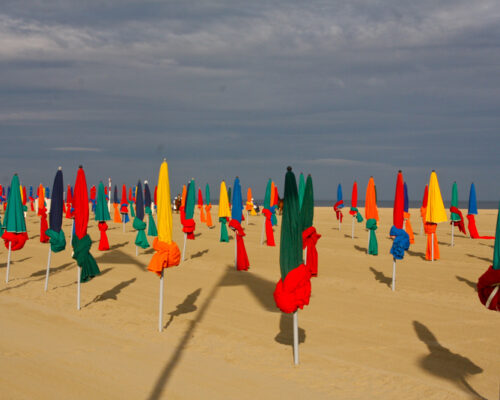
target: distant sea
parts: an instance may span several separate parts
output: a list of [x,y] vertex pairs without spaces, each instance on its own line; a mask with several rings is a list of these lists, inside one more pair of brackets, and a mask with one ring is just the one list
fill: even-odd
[[[478,209],[498,209],[499,202],[495,201],[478,201]],[[315,200],[315,206],[322,207],[331,207],[335,204],[336,200]],[[383,208],[392,208],[394,201],[392,200],[379,200],[377,203],[378,207]],[[410,201],[410,208],[421,208],[421,201]],[[459,208],[463,210],[464,208],[467,212],[468,206],[468,201],[459,201]],[[358,207],[364,207],[364,201],[358,199]],[[350,207],[350,200],[344,200],[345,207]],[[450,201],[444,201],[445,207],[450,208]],[[255,200],[260,207],[263,203],[263,200]]]

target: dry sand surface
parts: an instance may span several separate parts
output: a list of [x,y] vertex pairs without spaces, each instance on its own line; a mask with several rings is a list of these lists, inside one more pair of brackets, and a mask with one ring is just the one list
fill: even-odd
[[[500,364],[500,314],[485,309],[478,300],[475,284],[493,258],[493,240],[473,240],[456,233],[454,248],[450,248],[450,224],[438,225],[441,260],[433,262],[424,261],[425,239],[420,233],[419,211],[411,210],[416,242],[397,267],[396,292],[391,292],[392,261],[388,233],[392,220],[392,209],[382,209],[378,232],[379,256],[366,255],[367,233],[364,224],[356,224],[354,241],[351,237],[351,217],[346,217],[340,233],[332,208],[315,208],[315,225],[322,236],[318,243],[319,277],[313,279],[310,305],[299,312],[301,366],[293,366],[291,316],[279,313],[272,296],[279,274],[279,227],[275,228],[276,248],[259,245],[263,217],[251,217],[245,241],[251,265],[249,272],[234,271],[234,241],[219,243],[219,227],[211,230],[197,221],[196,239],[187,243],[187,261],[165,272],[164,331],[157,332],[159,277],[145,269],[152,255],[152,248],[135,255],[134,234],[130,222],[123,234],[121,225],[109,222],[110,252],[97,250],[98,233],[96,221],[91,222],[89,232],[95,243],[91,251],[101,268],[101,275],[82,285],[82,310],[76,311],[76,266],[70,248],[53,255],[49,291],[43,292],[48,245],[39,243],[39,219],[31,212],[27,217],[30,239],[22,250],[13,253],[10,283],[4,284],[7,251],[3,245],[0,250],[0,397],[4,399],[272,399],[442,399],[499,398]],[[496,210],[481,210],[476,222],[480,234],[495,234]],[[178,214],[174,214],[174,239],[182,249],[182,236]],[[65,219],[64,230],[69,237],[70,221]]]

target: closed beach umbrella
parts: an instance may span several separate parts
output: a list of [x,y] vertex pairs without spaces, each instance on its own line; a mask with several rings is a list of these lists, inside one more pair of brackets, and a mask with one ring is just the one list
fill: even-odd
[[51,239],[45,234],[48,228],[47,211],[45,197],[45,190],[42,184],[40,184],[38,190],[39,199],[38,200],[38,216],[40,216],[40,243],[46,243]]
[[357,207],[358,195],[358,190],[357,183],[358,182],[354,181],[352,190],[351,201],[351,207],[349,211],[350,215],[354,216],[353,217],[352,224],[352,239],[354,239],[354,223],[355,219],[356,219],[358,223],[363,222],[363,218]]
[[149,182],[145,181],[144,196],[145,212],[148,216],[148,236],[156,237],[158,235],[156,226],[155,221],[152,214],[152,204],[151,195],[148,183]]
[[365,209],[366,227],[368,230],[369,239],[368,242],[367,254],[378,255],[378,244],[375,232],[377,228],[377,223],[379,219],[378,209],[376,203],[376,196],[374,178],[370,177],[368,182],[365,199]]
[[205,202],[206,220],[206,224],[210,229],[213,225],[211,213],[211,208],[212,208],[211,204],[210,191],[209,185],[207,182],[205,189]]
[[180,252],[178,247],[172,238],[172,216],[170,190],[170,186],[168,172],[168,166],[165,158],[160,167],[158,180],[156,205],[157,209],[158,235],[153,242],[153,248],[155,252],[148,266],[148,270],[156,273],[160,278],[159,326],[160,333],[163,328],[163,287],[164,289],[163,279],[164,269],[179,265],[180,261]]
[[317,233],[316,229],[313,225],[314,213],[314,204],[313,183],[311,175],[309,173],[304,186],[304,194],[302,204],[300,210],[300,224],[302,232],[302,246],[304,253],[305,264],[311,275],[315,278],[318,274],[318,253],[316,247],[317,242],[321,236]]
[[279,261],[280,265],[280,273],[281,277],[276,286],[274,293],[274,298],[277,306],[283,313],[293,313],[293,325],[294,363],[299,364],[298,341],[298,317],[297,312],[298,308],[302,308],[309,303],[311,293],[310,272],[302,262],[302,232],[300,220],[300,213],[298,192],[296,178],[289,166],[285,177],[284,194],[284,206],[281,226],[280,253]]
[[65,217],[68,219],[72,219],[74,211],[72,201],[73,203],[72,197],[73,191],[70,185],[67,185],[66,200],[66,212]]
[[137,231],[135,242],[136,248],[136,256],[137,254],[137,248],[140,247],[144,249],[149,247],[145,231],[146,227],[146,223],[144,221],[145,212],[143,195],[142,186],[140,181],[138,181],[136,193],[136,216],[133,222],[133,226]]
[[231,218],[231,213],[229,205],[229,201],[227,195],[227,191],[225,181],[222,181],[220,186],[219,209],[218,213],[219,221],[221,225],[220,242],[229,242],[229,238],[227,228],[227,224],[229,221],[230,216]]
[[404,184],[404,210],[403,214],[404,220],[404,228],[407,233],[409,236],[410,244],[414,244],[414,235],[410,219],[409,206],[409,199],[407,183],[405,181]]
[[396,260],[402,260],[404,257],[405,251],[409,249],[410,242],[409,241],[409,236],[403,228],[404,218],[404,181],[402,171],[398,171],[396,184],[395,197],[393,209],[393,225],[390,230],[390,236],[393,237],[393,243],[390,252],[393,257],[393,268],[392,283],[391,287],[393,291],[395,290],[396,274]]
[[135,218],[135,212],[134,208],[135,198],[133,195],[133,191],[131,186],[129,189],[129,195],[128,200],[130,215],[131,218]]
[[129,205],[127,198],[126,185],[124,184],[122,188],[122,195],[120,205],[120,213],[122,216],[123,232],[125,232],[125,224],[129,221],[128,210],[128,203]]
[[261,244],[263,243],[264,231],[266,235],[266,240],[267,246],[275,246],[275,243],[273,231],[273,217],[275,212],[275,208],[272,204],[273,183],[270,177],[267,183],[264,200],[263,210],[262,212],[265,218],[261,238]]
[[467,217],[468,221],[468,227],[471,239],[495,239],[495,236],[480,236],[476,226],[475,217],[478,213],[477,204],[476,192],[474,183],[471,183],[469,198],[469,204]]
[[457,226],[462,233],[466,234],[464,221],[462,212],[459,210],[458,205],[459,204],[457,183],[454,181],[452,188],[452,195],[450,209],[450,214],[451,236],[451,246],[454,247],[454,227]]
[[113,197],[113,210],[114,208],[113,217],[113,222],[117,223],[121,223],[122,221],[119,208],[120,202],[118,196],[118,190],[116,185],[114,186]]
[[341,225],[343,218],[343,214],[341,210],[344,206],[344,204],[342,190],[341,184],[339,182],[337,189],[337,200],[333,207],[336,214],[336,217],[338,221],[339,225],[339,232],[341,229]]
[[483,275],[479,279],[477,285],[477,290],[480,301],[488,309],[496,311],[500,311],[500,204],[499,207],[499,211],[497,217],[495,242],[493,248],[493,263]]
[[243,205],[242,202],[242,196],[240,182],[238,177],[235,177],[232,203],[231,220],[229,224],[230,228],[234,231],[236,236],[235,251],[235,265],[237,270],[248,270],[250,264],[248,258],[243,239],[245,235],[243,228],[241,226]]
[[52,252],[56,253],[65,249],[66,245],[65,235],[62,229],[63,207],[64,203],[63,196],[63,176],[62,169],[60,166],[54,178],[52,193],[51,210],[49,216],[49,229],[45,232],[50,239],[50,244],[48,256],[45,285],[45,292],[48,288],[48,282],[50,270],[51,256]]
[[14,174],[11,183],[11,189],[8,195],[7,205],[2,228],[3,232],[2,237],[8,250],[8,255],[6,273],[6,283],[8,283],[9,277],[11,251],[19,250],[23,248],[25,243],[28,238],[22,202],[20,185],[18,175]]
[[185,201],[185,205],[181,207],[181,224],[183,225],[184,239],[184,243],[181,261],[184,261],[185,257],[186,243],[187,240],[194,240],[195,238],[194,233],[196,224],[194,220],[195,198],[195,183],[194,178],[189,182],[186,192]]
[[87,233],[87,229],[89,216],[88,197],[87,185],[84,170],[80,165],[77,174],[76,181],[74,187],[74,193],[73,204],[75,212],[74,217],[74,226],[75,234],[72,239],[73,253],[73,257],[77,262],[79,269],[78,274],[77,297],[77,309],[80,309],[80,283],[88,281],[100,273],[99,269],[95,260],[90,253],[92,242],[90,237]]
[[304,196],[305,188],[305,179],[303,174],[301,171],[299,178],[299,184],[298,188],[299,198],[299,206],[301,210]]
[[440,259],[438,242],[436,232],[437,225],[438,223],[447,221],[447,217],[442,198],[436,173],[433,169],[431,173],[428,188],[428,201],[425,220],[425,231],[427,235],[427,242],[426,259],[431,261]]
[[101,181],[98,186],[97,196],[95,210],[95,220],[98,221],[98,228],[100,232],[100,239],[98,249],[101,251],[109,250],[109,243],[108,238],[106,232],[108,228],[106,221],[111,220],[110,216],[105,195],[105,188],[103,182]]
[[199,188],[198,191],[198,206],[200,213],[200,222],[202,223],[206,223],[206,219],[205,215],[204,210],[203,198],[201,188]]

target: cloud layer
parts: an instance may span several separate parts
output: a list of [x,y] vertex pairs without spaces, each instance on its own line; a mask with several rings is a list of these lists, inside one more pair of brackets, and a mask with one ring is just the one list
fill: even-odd
[[500,4],[496,0],[462,1],[389,1],[376,4],[370,1],[254,2],[232,1],[174,2],[150,1],[73,2],[64,0],[42,1],[4,1],[0,16],[0,135],[4,158],[0,180],[5,184],[16,170],[25,182],[50,182],[59,164],[72,181],[77,166],[83,163],[91,182],[111,176],[115,182],[132,184],[139,178],[155,181],[162,158],[166,156],[175,189],[189,178],[215,186],[224,178],[231,182],[238,174],[244,186],[251,185],[256,197],[262,197],[268,176],[281,184],[287,164],[314,177],[316,198],[334,198],[337,182],[350,186],[356,178],[362,188],[370,175],[374,175],[383,200],[393,198],[396,171],[402,168],[413,198],[420,198],[431,169],[436,169],[446,198],[455,179],[464,198],[471,181],[475,181],[480,199],[499,199],[500,162],[499,158],[500,90],[498,38],[500,34]]

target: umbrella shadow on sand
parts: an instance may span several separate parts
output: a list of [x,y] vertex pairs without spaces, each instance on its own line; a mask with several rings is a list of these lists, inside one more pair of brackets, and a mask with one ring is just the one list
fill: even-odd
[[462,390],[480,399],[485,399],[470,386],[466,380],[469,375],[482,373],[484,370],[475,364],[467,358],[452,352],[448,349],[442,346],[432,332],[424,325],[417,321],[413,321],[413,326],[419,339],[426,344],[429,351],[429,354],[419,358],[418,363],[421,368],[434,375],[447,380],[451,381]]
[[469,280],[463,277],[456,275],[456,278],[458,281],[466,283],[468,286],[472,288],[477,292],[477,287],[476,283]]
[[165,324],[164,329],[167,329],[172,322],[174,317],[193,312],[199,308],[195,304],[196,301],[201,292],[201,287],[196,290],[188,295],[182,303],[177,305],[175,310],[169,313],[170,317],[167,323]]
[[492,264],[492,260],[491,258],[483,257],[475,256],[477,255],[467,253],[466,255],[469,257],[478,259],[485,262],[489,264]]
[[[293,314],[289,314],[281,313],[280,321],[279,326],[280,331],[275,337],[275,341],[281,344],[288,345],[293,347]],[[306,338],[306,333],[304,329],[299,327],[298,329],[299,339],[299,343],[304,343]]]
[[184,350],[193,336],[197,326],[201,322],[209,307],[221,287],[228,286],[242,285],[246,286],[259,302],[266,311],[278,312],[273,300],[274,283],[270,281],[260,278],[250,273],[236,272],[233,265],[228,265],[226,271],[212,288],[205,301],[200,305],[198,310],[195,315],[194,319],[189,321],[189,325],[175,350],[174,354],[169,358],[159,375],[148,397],[148,400],[157,400],[161,398],[164,390],[172,376],[173,372],[180,361]]
[[131,279],[120,283],[111,289],[106,291],[101,294],[96,296],[93,300],[84,306],[85,307],[93,303],[98,303],[96,302],[104,301],[109,299],[116,300],[119,293],[125,288],[135,282],[137,278],[135,278],[135,277]]
[[[25,258],[17,260],[13,260],[11,259],[10,263],[11,265],[25,261],[32,258],[33,257],[25,257]],[[7,262],[3,263],[0,263],[0,268],[6,268],[7,264]]]
[[385,276],[383,272],[379,271],[378,271],[372,267],[370,267],[370,271],[374,274],[374,278],[379,282],[386,285],[390,288],[391,288],[392,284],[392,277],[386,276]]
[[[55,274],[60,272],[68,267],[75,264],[73,263],[75,262],[69,262],[53,268],[52,266],[50,269],[50,276],[52,276]],[[41,276],[45,277],[46,273],[46,269],[42,269],[31,274],[30,277],[36,277]]]
[[209,252],[209,249],[205,249],[205,250],[200,251],[191,255],[190,259],[202,257],[203,255]]
[[406,250],[407,254],[411,256],[415,256],[419,257],[424,260],[426,260],[426,257],[424,253],[422,252],[410,251],[412,250],[408,250],[410,249]]
[[118,249],[114,249],[116,250],[111,250],[103,253],[99,256],[94,259],[99,263],[112,264],[131,264],[137,267],[142,270],[146,270],[146,265],[142,264],[135,258]]
[[365,247],[357,246],[359,245],[354,245],[355,250],[362,252],[366,254],[367,253],[367,249]]

